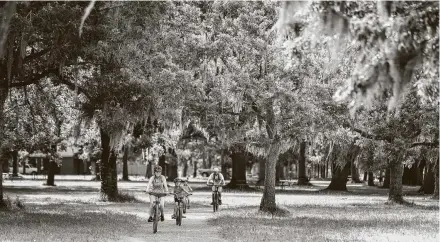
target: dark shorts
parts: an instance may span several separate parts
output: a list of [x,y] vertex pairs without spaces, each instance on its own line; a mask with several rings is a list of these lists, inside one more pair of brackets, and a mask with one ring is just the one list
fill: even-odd
[[[175,195],[174,200],[177,204],[178,200],[176,196]],[[183,199],[182,200],[183,202]]]

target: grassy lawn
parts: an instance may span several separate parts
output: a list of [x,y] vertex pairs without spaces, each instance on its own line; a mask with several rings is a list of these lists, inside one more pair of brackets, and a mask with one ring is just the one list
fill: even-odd
[[284,190],[278,190],[276,198],[278,203],[291,213],[286,217],[274,217],[257,212],[262,193],[257,190],[247,192],[228,190],[223,193],[223,204],[219,213],[213,214],[210,206],[211,194],[209,189],[197,189],[191,197],[191,207],[181,227],[177,226],[171,218],[173,199],[169,196],[165,198],[166,221],[160,224],[159,234],[152,234],[151,224],[147,223],[149,202],[144,183],[127,182],[118,184],[120,191],[135,196],[137,201],[130,203],[117,203],[101,201],[99,197],[99,182],[65,181],[58,181],[56,187],[41,186],[41,181],[16,181],[5,184],[5,192],[13,201],[18,195],[25,206],[25,210],[11,211],[0,211],[0,241],[301,241],[439,241],[439,204],[428,195],[423,196],[416,193],[417,187],[404,187],[405,199],[410,202],[414,202],[415,206],[385,205],[388,190],[364,185],[351,185],[348,192],[337,192],[319,191],[328,184],[324,183],[306,187],[296,187]]
[[22,211],[0,211],[0,235],[1,241],[114,241],[122,239],[122,235],[128,234],[135,235],[140,233],[139,228],[146,227],[146,223],[134,215],[122,214],[114,214],[101,209],[92,204],[80,204],[76,205],[70,204],[66,205],[56,204],[49,205],[31,206]]
[[[287,206],[286,209],[290,211],[290,215],[282,218],[278,217],[273,218],[267,214],[257,213],[258,207],[249,207],[239,208],[232,211],[224,211],[218,216],[209,220],[209,224],[221,227],[221,237],[229,241],[439,241],[439,214],[438,205],[406,207],[398,205],[371,204],[366,203],[346,204],[342,206],[311,205]],[[315,198],[325,200],[326,195]]]

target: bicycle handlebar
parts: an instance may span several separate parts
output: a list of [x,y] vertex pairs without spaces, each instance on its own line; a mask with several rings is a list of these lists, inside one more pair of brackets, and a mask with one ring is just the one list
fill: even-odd
[[168,195],[171,193],[167,193],[159,192],[161,193],[157,192],[147,192],[148,194],[158,197],[163,197]]

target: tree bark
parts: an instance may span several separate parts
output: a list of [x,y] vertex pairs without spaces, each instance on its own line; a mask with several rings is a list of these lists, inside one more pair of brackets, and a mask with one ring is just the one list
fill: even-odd
[[229,188],[236,188],[240,187],[247,186],[246,173],[246,154],[242,151],[236,151],[238,152],[233,152],[230,157],[231,157],[232,161],[232,177],[230,183],[226,185]]
[[183,163],[183,177],[187,177],[188,167],[188,161],[186,158],[185,161]]
[[128,172],[128,157],[129,149],[128,145],[125,145],[124,148],[123,163],[122,180],[127,181],[129,181]]
[[434,194],[432,198],[435,199],[439,199],[439,157],[436,162],[436,165],[434,166],[435,185]]
[[400,160],[401,159],[395,159],[391,160],[389,168],[390,168],[390,185],[388,202],[395,203],[404,203],[403,196],[402,176],[403,174],[403,165]]
[[275,212],[277,208],[276,209],[275,190],[275,185],[276,165],[280,150],[279,151],[280,146],[278,140],[274,140],[270,146],[266,164],[265,174],[264,187],[263,196],[261,200],[260,207],[260,211]]
[[338,166],[334,163],[333,165],[331,181],[329,185],[326,189],[328,190],[339,191],[347,191],[346,185],[348,177],[350,170],[350,165],[351,164],[347,163],[342,167]]
[[375,186],[374,181],[374,173],[372,172],[368,172],[368,186]]
[[19,151],[15,150],[12,152],[13,164],[13,170],[12,175],[15,177],[19,176],[18,175],[18,152]]
[[109,188],[107,196],[108,200],[112,201],[116,200],[118,195],[117,178],[117,157],[116,153],[114,149],[112,149],[111,152],[109,160],[109,169],[108,180]]
[[363,180],[364,182],[367,181],[368,177],[368,173],[366,170],[364,173]]
[[[3,162],[4,161],[0,160],[0,175],[1,173],[0,180],[0,208],[3,204],[4,199],[3,194]],[[2,156],[1,151],[0,150],[0,155],[1,157]],[[1,160],[2,158],[0,157],[0,158]]]
[[48,171],[47,180],[45,185],[50,186],[55,186],[54,181],[55,174],[57,169],[57,163],[54,161],[50,160],[47,164],[49,164]]
[[[8,95],[9,89],[8,87],[9,83],[8,79],[6,77],[5,73],[0,73],[0,148],[4,141],[4,126],[5,128],[4,121],[4,108],[6,99]],[[3,170],[3,164],[6,160],[2,150],[0,150],[0,169],[1,173],[0,184],[0,203],[3,203],[3,174],[2,176]],[[0,52],[3,53],[4,47],[3,45],[0,45]],[[7,33],[6,29],[3,29],[4,33]],[[6,38],[6,34],[2,37]],[[9,24],[6,26],[9,27]]]
[[298,185],[308,185],[309,183],[309,178],[307,177],[306,170],[306,160],[305,155],[306,145],[306,141],[304,140],[302,140],[300,144],[300,149],[298,165],[299,167],[298,181]]
[[117,185],[116,156],[114,152],[110,147],[110,138],[107,132],[100,128],[102,152],[101,157],[101,195],[111,201],[112,200],[116,199],[118,194]]
[[410,167],[409,169],[408,166],[404,166],[403,171],[402,180],[402,184],[405,185],[410,185],[411,183]]
[[260,184],[264,184],[265,176],[266,163],[266,159],[260,157],[259,160],[259,169],[258,180],[257,184],[262,185]]
[[101,170],[100,168],[101,164],[101,160],[97,160],[96,162],[95,160],[95,179],[96,181],[100,181],[101,179]]
[[421,192],[424,194],[433,194],[435,189],[435,175],[433,171],[433,164],[428,164],[425,168],[425,174],[423,184],[419,190],[419,192]]
[[196,178],[197,176],[197,163],[198,163],[195,159],[193,162],[193,168],[194,166],[193,173],[193,177]]
[[352,159],[351,164],[351,182],[354,183],[363,183],[360,180],[359,173],[355,163],[355,159]]
[[390,186],[390,169],[388,166],[385,171],[385,178],[382,186],[380,187],[383,188],[389,188]]

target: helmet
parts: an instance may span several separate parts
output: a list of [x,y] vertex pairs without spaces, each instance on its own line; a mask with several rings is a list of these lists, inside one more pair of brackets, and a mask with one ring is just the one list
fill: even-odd
[[182,179],[178,178],[175,178],[174,181],[175,182],[173,183],[182,182]]
[[158,165],[154,167],[154,172],[162,172],[162,167]]
[[214,169],[213,167],[213,171],[216,173],[220,172],[219,171],[219,168],[215,167]]

